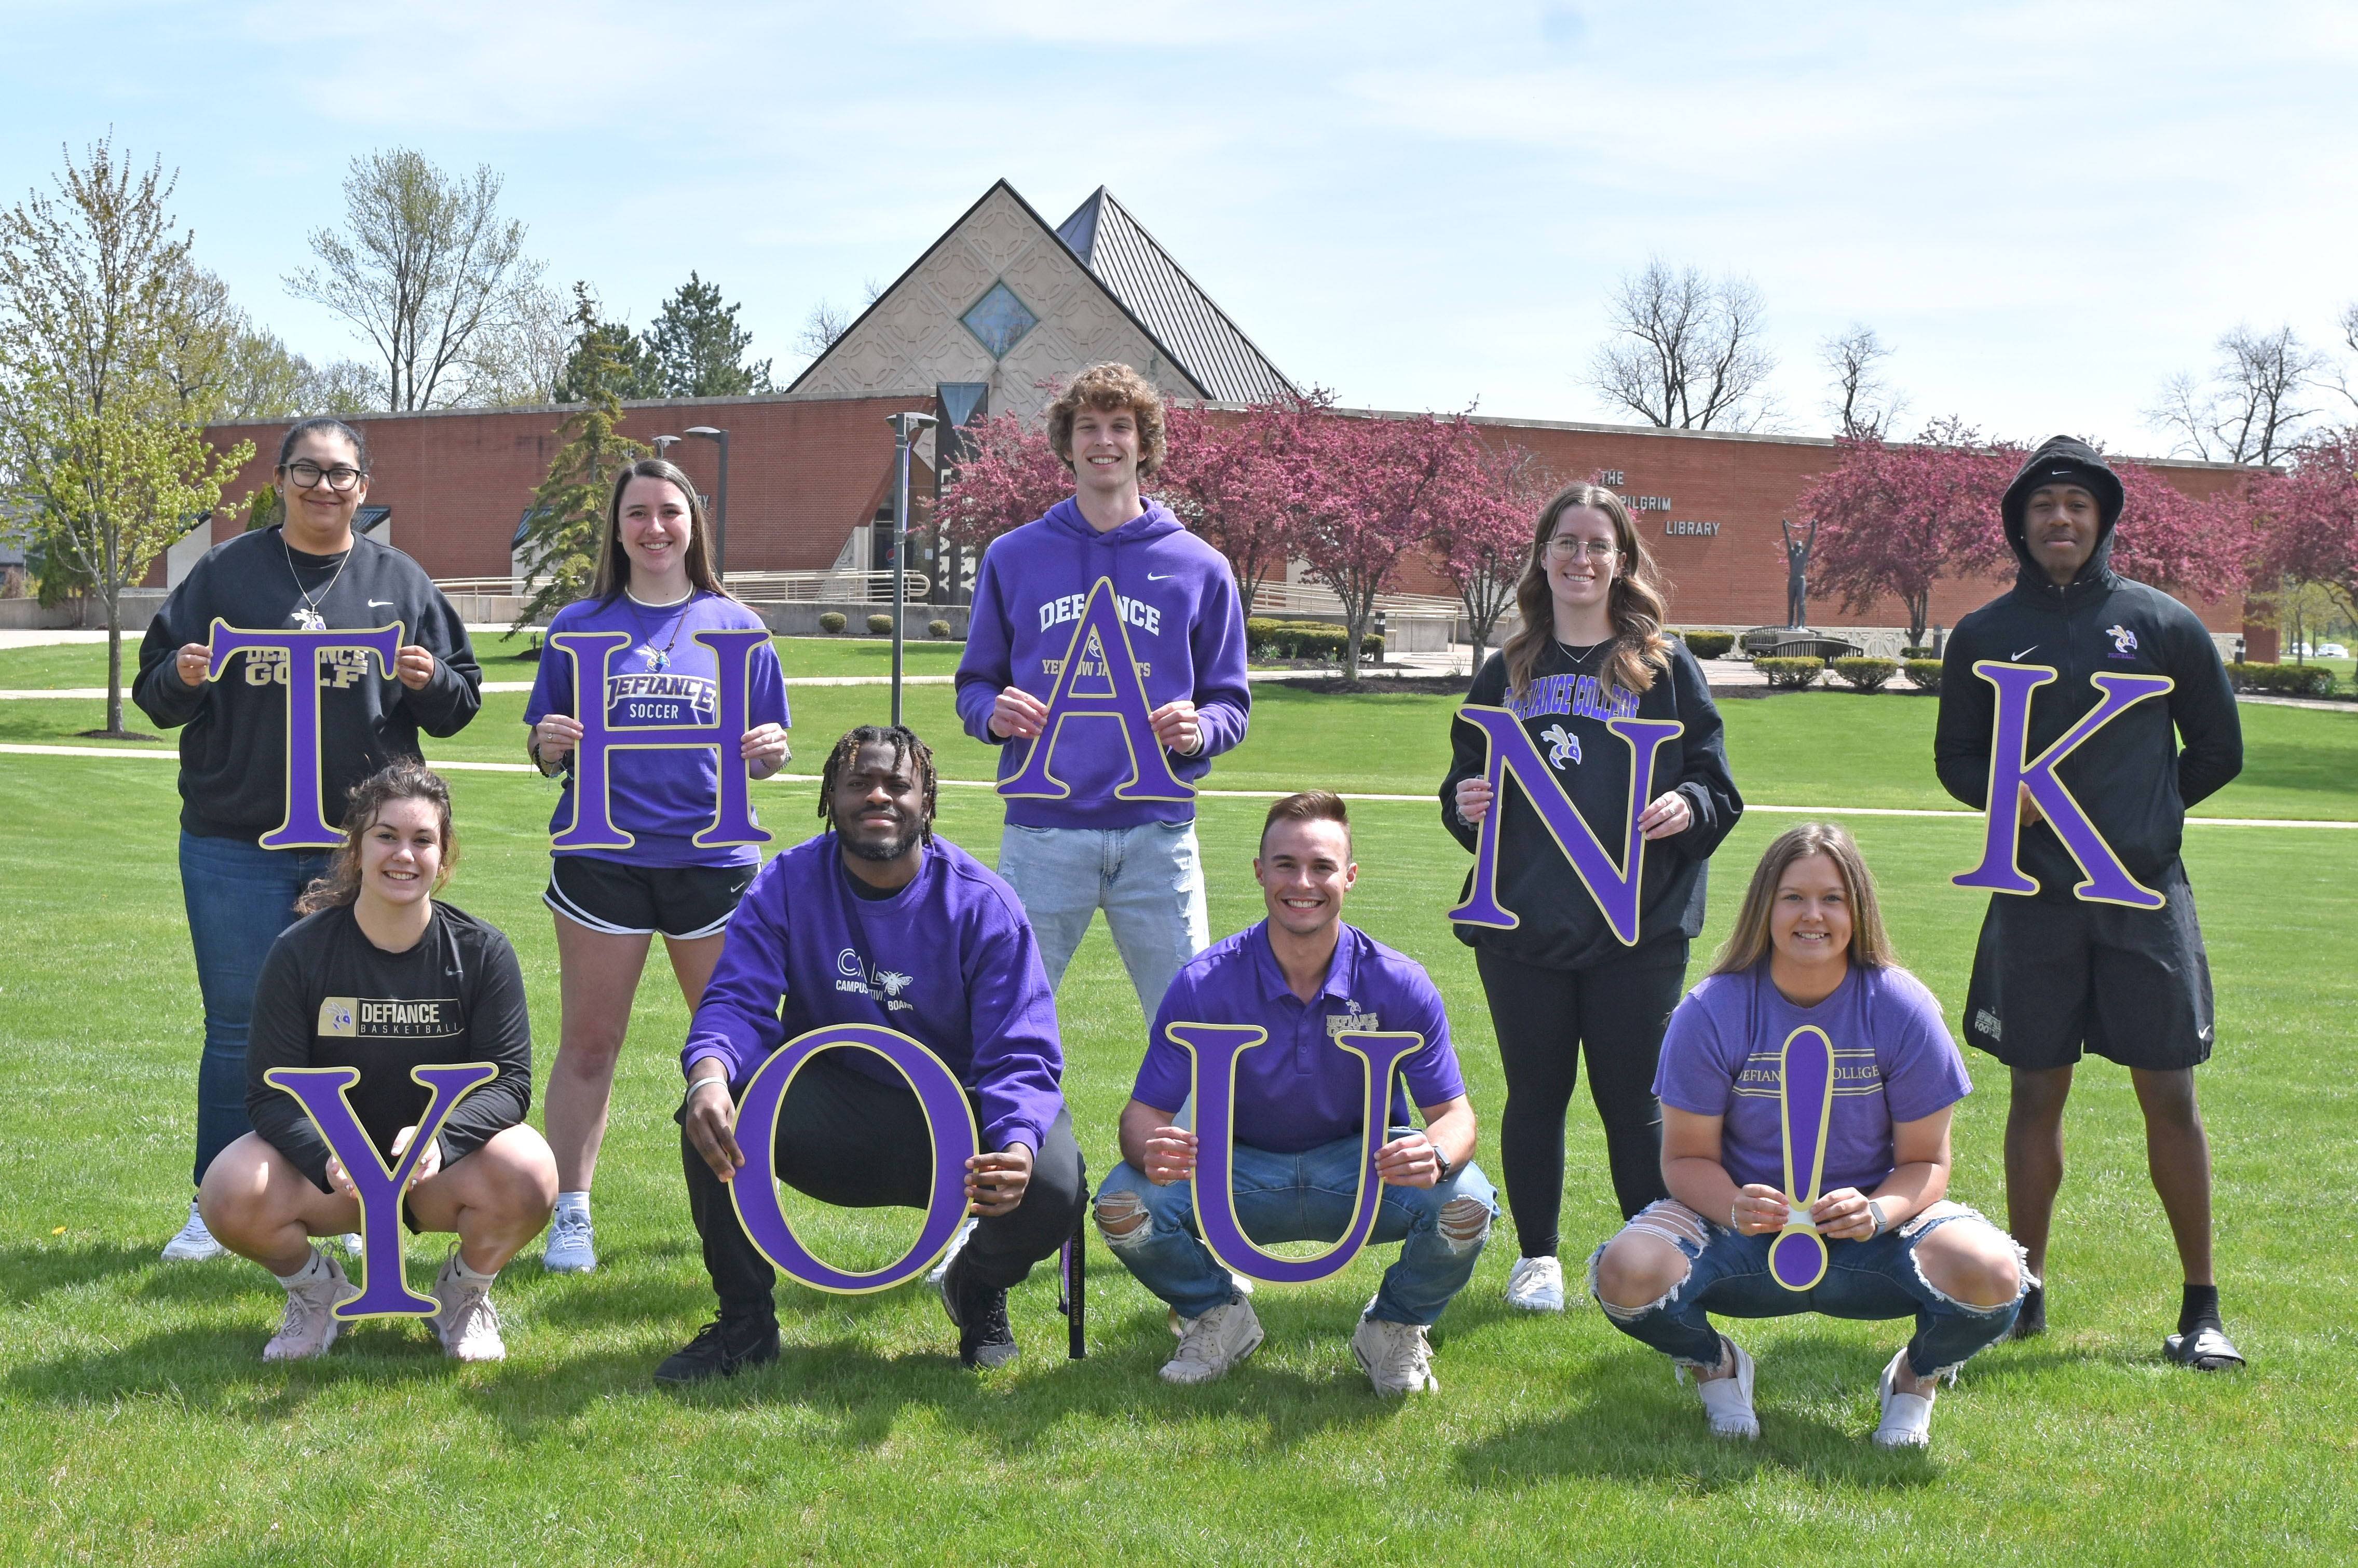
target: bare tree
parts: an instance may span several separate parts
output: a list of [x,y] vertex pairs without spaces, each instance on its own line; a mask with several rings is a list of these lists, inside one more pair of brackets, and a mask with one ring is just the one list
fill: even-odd
[[796,350],[809,359],[815,360],[826,353],[848,330],[853,319],[849,313],[823,299],[814,306],[794,341]]
[[541,265],[523,256],[524,224],[499,216],[500,178],[484,164],[469,178],[447,175],[413,150],[401,149],[354,157],[344,183],[347,232],[316,230],[308,239],[321,266],[286,277],[288,292],[337,312],[373,344],[385,363],[387,400],[395,411],[449,406],[463,398],[472,358],[485,334],[496,334],[538,300]]
[[1730,275],[1712,283],[1692,265],[1675,274],[1656,257],[1639,274],[1622,277],[1608,303],[1616,336],[1596,349],[1588,380],[1606,396],[1660,427],[1751,430],[1774,418],[1778,411],[1765,385],[1777,362],[1760,341],[1766,306],[1754,284]]
[[1820,346],[1820,359],[1833,378],[1833,392],[1825,408],[1836,417],[1839,435],[1855,439],[1883,439],[1906,405],[1906,399],[1890,389],[1877,366],[1894,352],[1873,329],[1855,323],[1844,332],[1826,338]]
[[573,311],[557,292],[536,279],[514,290],[506,319],[481,334],[466,364],[467,401],[481,406],[511,406],[557,402],[556,386],[574,349]]
[[2164,382],[2158,402],[2144,413],[2150,427],[2175,436],[2174,451],[2207,460],[2268,465],[2279,460],[2299,440],[2303,424],[2319,411],[2295,406],[2329,362],[2301,342],[2288,324],[2266,334],[2240,325],[2217,340],[2218,358],[2206,382],[2181,373]]
[[[2320,356],[2320,373],[2314,383],[2318,387],[2332,390],[2358,409],[2358,387],[2353,387],[2349,370],[2346,366]],[[2345,346],[2358,353],[2358,302],[2346,306],[2337,323]]]

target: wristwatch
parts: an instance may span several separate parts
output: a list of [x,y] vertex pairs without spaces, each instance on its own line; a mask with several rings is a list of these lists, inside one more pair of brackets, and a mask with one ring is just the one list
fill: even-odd
[[1432,1150],[1436,1164],[1435,1186],[1447,1182],[1453,1174],[1453,1166],[1445,1154],[1428,1134],[1428,1147]]

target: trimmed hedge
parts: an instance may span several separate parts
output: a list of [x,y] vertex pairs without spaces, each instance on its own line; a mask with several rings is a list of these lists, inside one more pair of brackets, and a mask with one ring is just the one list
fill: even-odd
[[950,637],[952,631],[951,623],[946,620],[937,619],[929,622],[927,627],[928,634],[935,639],[946,639]]
[[1691,654],[1698,660],[1718,659],[1725,655],[1734,645],[1735,634],[1730,633],[1696,631],[1678,633]]
[[1931,659],[1935,657],[1934,651],[1930,645],[1909,645],[1903,648],[1902,656],[1904,660],[1912,661]]
[[[1340,660],[1347,646],[1348,628],[1332,623],[1292,622],[1256,617],[1248,619],[1246,627],[1249,649],[1254,655],[1269,658],[1303,658]],[[1362,638],[1362,657],[1381,659],[1385,639],[1370,633]]]
[[825,633],[831,634],[843,633],[848,623],[847,618],[843,613],[836,611],[826,611],[821,614],[818,620],[821,630]]
[[1863,693],[1874,693],[1881,690],[1900,668],[1899,660],[1865,656],[1850,656],[1834,659],[1833,667],[1836,676],[1855,689]]
[[866,621],[867,630],[872,634],[890,634],[893,629],[893,619],[888,614],[875,613],[868,616]]
[[2334,676],[2328,667],[2310,665],[2237,662],[2225,665],[2236,690],[2312,696],[2331,694]]
[[1815,684],[1825,667],[1825,660],[1809,656],[1787,657],[1770,656],[1754,659],[1754,667],[1762,673],[1772,688],[1788,689],[1804,689]]
[[1943,661],[1926,657],[1911,657],[1905,663],[1905,673],[1912,686],[1925,692],[1937,693],[1940,689]]

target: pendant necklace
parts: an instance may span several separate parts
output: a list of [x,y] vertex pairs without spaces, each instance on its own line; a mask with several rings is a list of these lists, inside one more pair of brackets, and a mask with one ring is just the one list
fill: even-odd
[[297,629],[307,631],[327,630],[327,623],[317,606],[333,589],[351,559],[352,547],[349,546],[328,581],[316,594],[305,590],[281,528],[282,549],[292,579],[303,601],[301,607],[294,612]]
[[[659,673],[668,669],[672,663],[671,651],[685,623],[685,612],[676,621],[670,636],[660,649],[654,646],[652,638],[638,612],[643,603],[626,589],[624,596],[633,621],[645,634],[639,652],[645,655],[651,671]],[[645,607],[659,610],[687,605],[695,598],[693,587],[688,595],[668,604]]]

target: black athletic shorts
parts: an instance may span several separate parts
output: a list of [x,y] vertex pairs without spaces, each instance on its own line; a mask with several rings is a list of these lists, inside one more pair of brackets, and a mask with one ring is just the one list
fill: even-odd
[[1965,1039],[2011,1067],[2040,1071],[2072,1065],[2086,1050],[2128,1067],[2162,1071],[2190,1068],[2209,1059],[2213,1043],[2213,992],[2194,903],[2182,871],[2175,868],[2162,886],[2167,906],[2151,912],[2115,904],[1994,894],[1981,931],[1965,1005]]
[[671,938],[685,940],[719,935],[759,869],[758,865],[725,866],[644,867],[583,854],[552,856],[552,875],[543,901],[560,915],[596,932],[617,935],[647,935],[658,931]]

